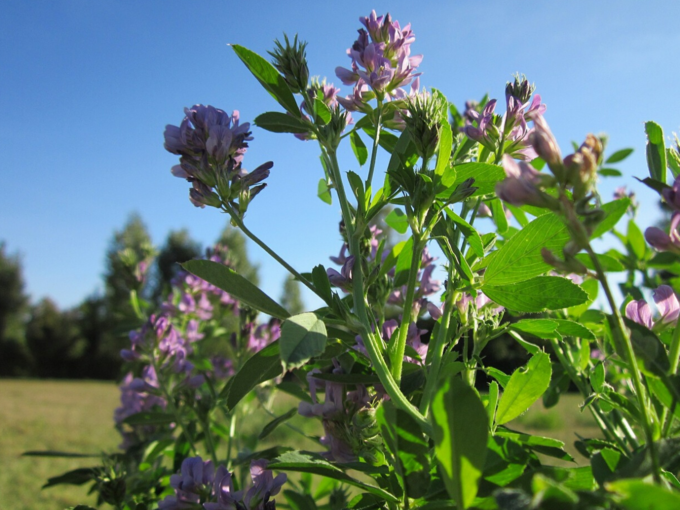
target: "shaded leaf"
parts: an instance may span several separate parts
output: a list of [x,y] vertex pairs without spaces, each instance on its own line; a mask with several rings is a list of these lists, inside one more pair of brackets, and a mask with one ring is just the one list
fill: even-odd
[[258,310],[279,319],[286,319],[291,316],[285,309],[256,286],[230,268],[223,264],[207,260],[192,260],[181,264],[185,270],[227,292],[233,297]]
[[475,500],[487,453],[488,419],[484,406],[474,389],[467,385],[459,378],[454,376],[446,379],[435,395],[432,402],[432,417],[436,456],[445,485],[449,494],[457,503],[459,508],[468,509]]
[[281,336],[279,340],[279,346],[281,358],[285,370],[302,366],[310,359],[323,353],[327,342],[327,335],[325,325],[314,313],[304,313],[288,318],[281,327]]

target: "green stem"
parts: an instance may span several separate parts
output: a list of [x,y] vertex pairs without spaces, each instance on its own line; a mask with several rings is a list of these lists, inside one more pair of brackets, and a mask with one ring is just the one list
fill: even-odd
[[[669,355],[670,359],[670,366],[669,375],[672,376],[676,374],[680,360],[680,325],[676,325],[674,331]],[[663,425],[663,436],[666,437],[670,429],[673,419],[674,409],[677,404],[677,402],[674,398],[672,406],[673,408],[670,414],[668,408],[664,408],[662,415],[661,422]]]
[[404,300],[402,322],[398,332],[398,337],[391,350],[392,374],[398,385],[401,380],[403,360],[410,325],[413,320],[413,304],[418,273],[420,266],[423,247],[419,236],[415,232],[412,237],[413,241],[413,249],[412,258],[406,293]]
[[376,132],[373,144],[371,158],[368,176],[365,185],[366,190],[371,187],[376,161],[379,143],[380,133],[382,121],[382,103],[383,102],[379,101],[377,106],[378,116],[376,126]]
[[246,227],[242,219],[240,218],[229,204],[223,204],[223,208],[231,217],[236,224],[244,233],[267,253],[286,269],[298,280],[323,300],[325,301],[324,298],[311,283],[275,252]]
[[156,373],[159,386],[167,402],[168,407],[174,416],[176,421],[180,426],[181,429],[186,436],[190,443],[191,448],[196,455],[198,454],[195,444],[195,440],[185,424],[177,408],[174,403],[174,401],[161,376],[161,373],[157,363],[156,357],[152,355],[152,365]]
[[[440,368],[444,350],[449,334],[450,322],[454,306],[454,298],[456,293],[451,288],[447,293],[443,314],[439,326],[438,333],[433,345],[431,345],[428,351],[432,358],[427,377],[426,385],[421,399],[420,412],[425,416],[427,416],[429,405],[433,397],[439,377]],[[452,282],[452,271],[449,272],[449,282]]]
[[236,419],[236,411],[232,410],[230,418],[229,427],[229,434],[227,448],[227,457],[226,462],[227,466],[230,466],[232,446],[235,433]]
[[[597,402],[593,402],[589,407],[591,413],[596,422],[607,439],[615,441],[626,453],[630,452],[624,440],[617,432],[616,427],[612,424],[607,416],[601,410]],[[575,371],[573,365],[566,357],[557,339],[551,339],[550,341],[554,351],[558,359],[569,376],[571,380],[576,386],[583,397],[586,398],[591,394],[584,385],[582,380]],[[515,332],[510,332],[511,335]]]
[[429,422],[407,398],[402,392],[397,383],[392,376],[383,356],[383,349],[373,332],[373,326],[369,320],[367,306],[364,293],[363,272],[359,243],[359,239],[355,233],[354,224],[341,177],[337,157],[334,151],[328,151],[329,161],[329,167],[334,179],[347,234],[350,254],[355,257],[355,263],[352,282],[355,312],[361,325],[361,335],[374,368],[385,390],[395,404],[410,415],[421,427],[425,431],[429,434],[431,430]]
[[210,426],[208,420],[201,420],[201,423],[208,448],[210,452],[214,465],[218,464],[217,454],[215,446],[210,429]]
[[626,358],[631,368],[633,384],[640,408],[647,445],[649,450],[653,468],[653,475],[655,483],[660,484],[661,478],[659,461],[654,440],[650,416],[647,401],[646,393],[643,385],[642,378],[632,344],[618,309],[603,269],[598,258],[588,243],[586,250],[594,266],[600,282],[604,290],[615,320],[614,323],[614,333],[618,335],[624,346]]

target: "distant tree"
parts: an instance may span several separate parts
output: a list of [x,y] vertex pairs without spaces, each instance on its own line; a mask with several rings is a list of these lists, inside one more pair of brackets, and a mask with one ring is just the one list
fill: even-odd
[[28,299],[24,291],[24,284],[20,259],[18,255],[9,255],[6,250],[5,242],[0,242],[0,376],[27,375],[29,368],[29,357],[23,337],[23,330]]
[[291,275],[284,281],[283,291],[280,299],[281,305],[293,315],[294,315],[304,312],[305,308],[301,295],[299,282]]
[[256,285],[259,285],[259,265],[251,263],[247,256],[246,238],[236,229],[227,224],[217,241],[218,244],[228,247],[227,255],[229,263],[234,270]]
[[32,307],[26,329],[26,342],[31,354],[34,364],[35,374],[40,377],[72,377],[75,362],[82,354],[83,344],[80,340],[76,319],[73,312],[61,312],[55,303],[48,298],[44,298],[36,305]]
[[169,289],[171,280],[177,275],[181,268],[178,264],[191,260],[200,256],[202,251],[200,243],[191,238],[190,233],[185,229],[175,231],[171,231],[168,236],[156,259],[154,280],[153,285],[152,298],[156,303],[160,302]]
[[121,231],[115,231],[106,254],[106,268],[104,276],[105,284],[105,296],[109,312],[120,318],[129,318],[134,316],[129,300],[130,290],[142,291],[146,272],[154,254],[154,250],[148,230],[138,213],[132,213]]

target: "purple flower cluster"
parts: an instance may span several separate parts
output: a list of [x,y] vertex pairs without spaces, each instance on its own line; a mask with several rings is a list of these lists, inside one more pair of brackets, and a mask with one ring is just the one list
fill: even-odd
[[[427,333],[427,330],[420,330],[414,322],[408,325],[407,341],[407,345],[411,346],[418,354],[422,363],[424,363],[428,349],[428,344],[424,344],[421,340],[421,336]],[[393,318],[384,322],[382,330],[383,334],[383,339],[386,341],[390,340],[399,326],[399,322]],[[409,362],[416,363],[419,361],[409,356],[405,356],[404,359]]]
[[644,299],[630,301],[627,305],[625,311],[626,316],[633,321],[650,329],[659,329],[671,324],[676,325],[680,312],[680,303],[672,288],[666,285],[660,285],[653,293],[653,298],[661,316],[654,321],[650,306]]
[[[432,278],[432,274],[436,268],[434,262],[437,258],[430,255],[426,247],[422,253],[421,266],[415,291],[413,304],[414,312],[414,316],[418,316],[421,310],[430,309],[432,305],[427,298],[440,290],[440,281]],[[393,291],[388,298],[388,303],[396,305],[402,306],[404,302],[404,298],[407,291],[407,287],[403,286]]]
[[240,124],[238,110],[229,115],[224,111],[213,107],[198,104],[190,108],[185,108],[185,116],[179,126],[167,125],[164,133],[166,150],[174,154],[180,155],[180,164],[172,168],[173,175],[185,179],[191,183],[190,200],[197,207],[211,206],[220,208],[224,202],[234,204],[239,199],[240,213],[244,214],[249,201],[266,186],[262,181],[267,178],[273,163],[269,162],[262,165],[250,173],[242,168],[242,160],[248,146],[247,142],[252,140],[249,123]]
[[348,111],[370,111],[369,101],[377,97],[379,100],[404,98],[408,95],[401,87],[412,84],[412,90],[417,90],[419,73],[415,72],[422,60],[422,55],[410,56],[410,46],[416,40],[409,24],[402,29],[398,21],[392,21],[389,14],[378,17],[373,10],[371,16],[359,18],[365,28],[358,30],[359,36],[347,53],[352,60],[351,69],[336,67],[336,74],[343,84],[354,86],[353,92],[349,97],[337,99]]
[[173,475],[170,479],[170,485],[175,491],[175,495],[167,497],[159,503],[158,510],[183,510],[199,508],[201,504],[205,510],[275,510],[275,502],[269,498],[276,496],[287,479],[286,474],[280,474],[274,478],[271,471],[266,469],[268,462],[262,459],[251,462],[250,469],[252,485],[248,490],[234,491],[232,475],[222,464],[216,469],[211,461],[204,461],[199,457],[186,458],[182,463],[180,473]]
[[[134,378],[133,373],[128,373],[123,380],[120,389],[120,398],[121,406],[114,411],[114,419],[117,427],[123,438],[123,443],[118,446],[122,449],[126,449],[135,444],[143,437],[149,436],[156,430],[155,426],[127,428],[123,427],[123,421],[128,417],[141,412],[157,409],[166,409],[167,403],[165,399],[157,395],[158,384],[155,370],[151,367],[145,367],[141,378]],[[147,386],[152,391],[146,391]]]
[[[510,82],[506,88],[506,112],[501,118],[494,113],[497,103],[495,99],[488,101],[480,114],[473,103],[466,103],[466,109],[464,115],[466,126],[461,129],[469,138],[478,142],[493,152],[500,150],[518,159],[530,161],[536,157],[536,153],[530,144],[530,139],[533,129],[529,129],[527,122],[541,118],[546,109],[546,105],[541,103],[541,97],[537,94],[531,99],[533,88],[526,79],[517,77],[513,86]],[[505,147],[498,147],[502,139]]]
[[[366,424],[355,418],[357,414],[362,415],[372,409],[369,395],[365,386],[356,384],[356,390],[348,392],[343,384],[318,379],[314,376],[320,373],[319,369],[314,369],[307,374],[308,381],[312,403],[301,401],[298,408],[299,414],[308,417],[317,417],[321,419],[325,434],[321,439],[322,444],[328,447],[329,451],[327,455],[332,460],[339,462],[349,462],[357,460],[358,454],[367,447],[364,443]],[[325,399],[323,403],[318,402],[317,391],[325,388]],[[339,374],[344,373],[338,362],[333,360],[334,365],[333,374]]]

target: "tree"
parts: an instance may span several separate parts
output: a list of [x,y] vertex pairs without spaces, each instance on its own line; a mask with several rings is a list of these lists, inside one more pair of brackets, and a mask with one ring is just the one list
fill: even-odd
[[147,228],[138,214],[133,212],[121,231],[115,231],[106,255],[105,288],[105,295],[109,312],[120,318],[129,318],[134,316],[129,301],[130,290],[135,290],[139,292],[143,287],[145,270],[148,266],[154,253],[153,245]]
[[48,298],[45,298],[31,309],[30,317],[26,326],[26,342],[32,357],[36,375],[40,377],[70,377],[76,360],[81,356],[83,345],[79,340],[79,333],[74,314],[70,312],[61,312],[55,303]]
[[282,306],[290,313],[294,315],[304,312],[305,308],[304,303],[301,297],[300,286],[299,282],[291,275],[289,275],[284,282],[283,291],[280,300]]
[[194,240],[186,229],[175,231],[171,231],[168,236],[164,245],[157,256],[155,268],[155,278],[152,295],[153,300],[157,303],[161,301],[163,297],[170,287],[172,279],[177,275],[181,268],[179,264],[198,257],[201,255],[202,248],[200,243]]
[[24,315],[28,301],[27,297],[24,292],[24,284],[20,259],[18,255],[7,255],[5,243],[0,241],[0,375],[4,376],[21,375],[26,375],[29,368],[29,356],[23,339]]
[[259,285],[259,265],[250,263],[247,255],[246,238],[236,229],[227,224],[216,243],[228,248],[227,254],[229,263],[234,270],[254,284]]

